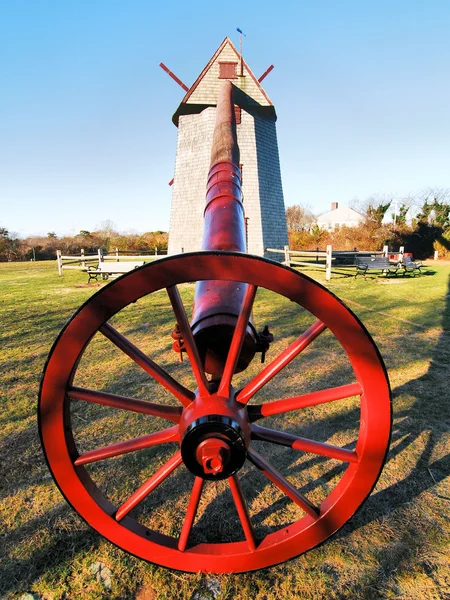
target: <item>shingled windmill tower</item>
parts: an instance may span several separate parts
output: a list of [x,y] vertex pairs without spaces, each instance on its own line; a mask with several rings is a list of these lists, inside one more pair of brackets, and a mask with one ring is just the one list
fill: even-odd
[[163,68],[182,86],[186,93],[173,117],[173,122],[178,128],[177,150],[174,176],[169,235],[169,254],[201,250],[206,185],[210,162],[216,106],[221,80],[227,79],[233,82],[238,142],[240,153],[244,207],[247,226],[247,252],[264,257],[267,248],[282,249],[288,242],[275,122],[276,118],[275,108],[260,83],[270,69],[257,80],[229,38],[225,38],[192,86],[188,88],[162,64]]

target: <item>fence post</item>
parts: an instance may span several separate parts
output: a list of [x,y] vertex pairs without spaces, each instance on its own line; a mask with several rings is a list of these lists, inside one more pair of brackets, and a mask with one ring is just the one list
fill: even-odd
[[383,255],[384,257],[388,257],[389,251],[389,249],[388,245],[384,245],[383,248]]
[[326,248],[326,279],[327,281],[331,279],[331,275],[332,257],[332,245],[327,245]]
[[155,255],[156,257],[158,253],[158,249],[156,245],[155,247]]
[[[319,262],[319,258],[317,254],[316,253],[315,262],[317,263]],[[319,250],[319,247],[316,247],[316,251],[318,254]]]
[[290,246],[286,245],[284,247],[285,260],[285,264],[288,266],[290,266],[290,262],[289,247]]
[[405,246],[400,246],[399,251],[400,257],[403,262],[404,247]]
[[438,250],[435,250],[434,255],[434,260],[438,260]]
[[101,248],[98,248],[98,253],[97,251],[98,256],[98,260],[99,264],[103,261],[103,254]]
[[61,255],[61,250],[57,250],[56,252],[57,256],[58,276],[62,276],[63,272],[62,262]]
[[86,267],[85,260],[84,248],[81,248],[81,265],[84,269]]
[[119,262],[119,251],[117,247],[115,249],[116,262]]

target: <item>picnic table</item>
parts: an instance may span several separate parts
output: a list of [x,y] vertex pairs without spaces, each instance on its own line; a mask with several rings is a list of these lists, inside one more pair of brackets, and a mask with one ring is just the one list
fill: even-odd
[[100,261],[96,267],[89,266],[86,270],[88,274],[88,284],[93,280],[98,281],[99,275],[104,281],[112,277],[117,277],[134,269],[143,265],[145,261],[126,261],[122,262],[104,261]]
[[392,264],[387,257],[377,256],[370,257],[357,257],[355,261],[356,270],[355,279],[359,273],[364,273],[364,280],[368,271],[379,271],[387,277],[391,274],[396,275],[400,267],[398,264]]

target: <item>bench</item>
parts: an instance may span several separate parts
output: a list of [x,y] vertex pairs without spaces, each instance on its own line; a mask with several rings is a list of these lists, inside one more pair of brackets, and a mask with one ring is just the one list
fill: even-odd
[[110,277],[117,277],[134,269],[143,265],[145,261],[135,262],[130,261],[128,262],[101,261],[96,267],[89,267],[85,270],[88,274],[88,284],[92,280],[98,281],[98,277],[101,276],[103,280],[107,280]]
[[421,267],[422,269],[423,265],[421,262],[416,262],[412,260],[410,256],[405,256],[403,259],[402,263],[399,265],[404,269],[403,272],[403,277],[406,272],[412,272],[415,277],[415,271],[418,271],[421,276],[422,274]]
[[398,268],[399,270],[399,265],[395,265],[390,263],[387,257],[357,257],[355,261],[356,270],[355,279],[359,272],[364,273],[364,279],[366,279],[366,275],[367,271],[380,271],[385,273],[386,277],[390,274],[397,274]]

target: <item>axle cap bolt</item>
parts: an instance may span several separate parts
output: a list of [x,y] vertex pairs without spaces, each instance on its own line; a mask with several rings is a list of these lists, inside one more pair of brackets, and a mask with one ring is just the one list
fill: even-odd
[[230,454],[230,447],[225,441],[212,437],[201,442],[198,446],[196,452],[196,456],[197,460],[202,467],[205,473],[215,475],[222,472],[229,460]]

